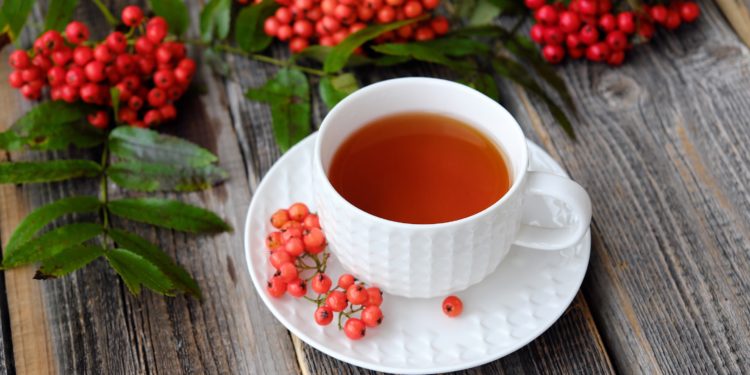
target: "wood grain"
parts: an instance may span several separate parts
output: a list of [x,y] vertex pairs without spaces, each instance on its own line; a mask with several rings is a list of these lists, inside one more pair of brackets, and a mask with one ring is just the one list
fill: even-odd
[[697,23],[682,27],[678,33],[660,33],[652,43],[634,48],[626,65],[617,69],[582,62],[567,64],[559,70],[566,79],[581,110],[577,142],[568,141],[539,102],[517,89],[509,98],[512,109],[529,132],[534,132],[591,195],[594,209],[593,232],[594,244],[589,273],[583,289],[616,370],[626,373],[747,373],[750,369],[750,297],[747,292],[750,281],[750,225],[750,161],[747,150],[750,120],[750,55],[746,46],[739,42],[714,3],[703,3],[703,15]]

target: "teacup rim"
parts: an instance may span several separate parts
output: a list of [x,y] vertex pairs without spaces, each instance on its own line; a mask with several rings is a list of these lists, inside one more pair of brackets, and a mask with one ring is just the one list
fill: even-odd
[[[375,222],[391,226],[419,229],[434,229],[463,224],[467,222],[477,220],[488,215],[509,200],[520,190],[528,170],[529,160],[529,152],[524,133],[514,116],[502,105],[479,91],[468,86],[448,80],[428,77],[401,77],[380,81],[361,88],[346,97],[330,110],[323,120],[318,130],[318,135],[315,141],[313,156],[314,160],[313,173],[322,176],[322,187],[330,191],[349,208]],[[386,219],[375,215],[361,209],[350,202],[339,193],[332,185],[322,165],[321,144],[324,138],[326,126],[330,119],[350,102],[361,96],[385,86],[397,84],[408,84],[412,82],[444,85],[453,89],[463,90],[472,95],[479,95],[484,101],[489,101],[510,118],[515,126],[514,131],[519,133],[524,143],[522,147],[523,153],[520,157],[520,166],[518,176],[514,176],[511,186],[505,194],[491,205],[480,211],[471,215],[455,220],[437,223],[407,223]],[[507,152],[503,152],[505,158],[512,159],[516,158]],[[314,184],[313,189],[320,188]]]

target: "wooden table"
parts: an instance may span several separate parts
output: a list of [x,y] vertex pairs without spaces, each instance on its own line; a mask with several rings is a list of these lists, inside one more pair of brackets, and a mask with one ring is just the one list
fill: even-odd
[[[590,193],[594,206],[592,259],[581,292],[562,318],[541,337],[509,356],[465,373],[750,373],[750,54],[713,2],[702,2],[703,15],[697,23],[635,49],[621,69],[581,62],[564,64],[560,69],[582,111],[577,125],[578,142],[567,139],[543,106],[518,87],[500,81],[505,105],[515,114],[528,136],[552,154]],[[32,281],[33,267],[6,271],[0,282],[0,368],[6,373],[144,373],[361,374],[369,372],[334,360],[291,336],[260,302],[245,268],[242,233],[246,209],[259,180],[280,155],[272,139],[269,109],[242,97],[245,88],[261,85],[275,68],[227,55],[233,73],[226,79],[213,75],[208,67],[200,66],[198,78],[209,94],[184,98],[178,123],[167,128],[216,152],[233,178],[214,190],[186,195],[185,199],[216,210],[239,230],[228,234],[199,237],[147,227],[132,227],[162,246],[196,277],[206,296],[202,303],[188,297],[166,298],[150,293],[134,298],[102,260],[62,280]],[[0,185],[0,236],[4,243],[21,218],[34,207],[74,193],[95,193],[88,183],[66,182],[23,186]],[[31,106],[3,80],[0,84],[0,128],[5,128]],[[363,84],[390,77],[410,75],[446,76],[426,65],[385,71],[362,72]],[[84,1],[75,16],[105,30],[104,21],[91,3]],[[0,155],[0,159],[22,160],[41,156],[15,153]],[[326,114],[316,93],[315,124]],[[33,22],[40,23],[44,5],[35,9]],[[107,1],[111,9],[120,9],[126,1]],[[191,1],[191,18],[196,21],[199,7]],[[0,77],[8,76],[8,65],[1,63]],[[62,157],[64,152],[41,157]],[[0,58],[7,60],[8,48]]]

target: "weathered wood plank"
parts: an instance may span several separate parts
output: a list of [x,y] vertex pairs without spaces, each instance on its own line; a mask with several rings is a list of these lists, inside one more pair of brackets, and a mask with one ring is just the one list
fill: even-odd
[[[14,341],[16,363],[20,373],[266,373],[270,374],[299,372],[289,335],[273,318],[256,295],[244,266],[242,228],[250,194],[244,165],[227,107],[224,84],[215,79],[206,66],[199,66],[197,78],[208,90],[209,95],[199,97],[195,95],[185,97],[177,123],[167,126],[162,130],[179,134],[216,152],[232,177],[226,184],[209,191],[180,196],[188,201],[215,210],[236,228],[235,232],[212,237],[188,235],[115,221],[115,225],[135,229],[142,235],[159,244],[194,276],[204,290],[204,299],[199,301],[186,297],[166,298],[146,292],[139,297],[130,296],[119,279],[102,260],[86,268],[60,280],[38,282],[27,277],[17,278],[17,284],[32,291],[18,291],[20,296],[41,301],[28,311],[43,314],[22,319],[18,313],[11,317],[12,324],[19,324],[29,334]],[[62,197],[83,193],[96,194],[96,184],[81,182],[9,187],[18,193],[5,202],[17,201],[30,208]],[[107,26],[91,2],[82,2],[76,16],[93,24],[94,35],[102,37]],[[27,108],[20,96],[3,84],[0,97],[8,99],[3,108]],[[16,225],[3,216],[3,239]],[[34,367],[17,362],[32,357],[47,367]],[[129,0],[106,3],[117,13]],[[123,193],[111,186],[111,197],[117,197]],[[193,7],[192,19],[197,20],[198,7]],[[38,22],[43,8],[34,10]],[[5,112],[15,118],[22,112]],[[68,153],[56,153],[53,157],[66,157]],[[3,129],[10,124],[10,118],[2,123]],[[37,156],[24,153],[23,158]],[[13,311],[17,304],[10,300]],[[45,344],[50,349],[44,354]]]
[[626,373],[747,373],[750,369],[750,297],[747,292],[750,285],[750,225],[750,160],[748,156],[750,105],[750,53],[731,30],[714,3],[703,2],[703,16],[696,24],[685,26],[675,33],[660,33],[652,43],[634,48],[626,65],[617,69],[583,62],[568,63],[560,69],[572,89],[581,112],[578,143],[570,142],[537,100],[529,100],[519,88],[511,106],[528,131],[535,131],[545,146],[591,194],[594,209],[593,232],[594,245],[589,274],[583,289],[616,370]]

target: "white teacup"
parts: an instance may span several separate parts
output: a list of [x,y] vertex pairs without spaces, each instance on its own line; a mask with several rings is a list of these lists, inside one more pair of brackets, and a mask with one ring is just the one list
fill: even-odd
[[[547,173],[528,171],[529,157],[525,136],[514,118],[498,103],[473,89],[450,81],[428,78],[402,78],[384,81],[365,87],[350,95],[333,108],[323,121],[315,145],[313,168],[315,199],[321,225],[325,231],[331,250],[346,269],[359,278],[391,294],[408,297],[429,297],[442,296],[462,290],[481,281],[496,269],[513,244],[541,250],[559,250],[577,243],[586,233],[591,217],[591,204],[588,195],[581,186],[567,178]],[[477,129],[500,147],[511,174],[512,183],[509,190],[501,199],[477,214],[451,222],[432,224],[410,224],[391,221],[375,216],[356,207],[343,198],[328,181],[327,174],[336,151],[347,138],[363,126],[383,116],[414,111],[438,113],[456,118]],[[534,196],[549,196],[565,202],[577,219],[573,226],[562,228],[544,228],[522,223],[524,199],[535,199]]]

